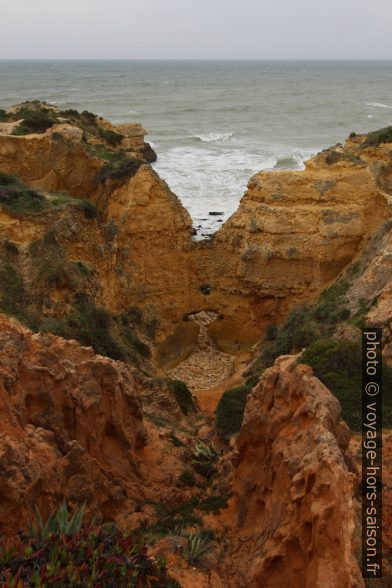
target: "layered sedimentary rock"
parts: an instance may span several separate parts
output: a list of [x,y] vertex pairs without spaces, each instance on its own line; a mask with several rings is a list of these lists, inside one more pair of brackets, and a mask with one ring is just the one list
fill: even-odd
[[340,146],[322,153],[307,162],[305,171],[263,171],[252,177],[238,209],[216,234],[211,245],[200,244],[196,253],[197,269],[212,290],[207,300],[211,309],[221,313],[225,317],[215,335],[220,345],[236,347],[235,332],[240,346],[241,340],[255,339],[265,323],[279,322],[290,307],[302,301],[314,299],[341,271],[347,264],[360,253],[370,237],[389,216],[389,195],[380,181],[380,165],[386,178],[390,172],[390,145],[365,150],[360,147],[361,143],[358,138],[355,144],[349,141],[344,148]]
[[[91,348],[48,334],[34,334],[13,320],[0,314],[0,534],[13,536],[19,528],[26,529],[37,507],[44,516],[55,509],[64,497],[72,509],[86,503],[88,518],[94,516],[98,522],[114,521],[127,531],[155,521],[153,503],[187,500],[189,491],[179,486],[178,480],[184,468],[184,451],[188,452],[193,442],[192,425],[198,414],[193,412],[187,419],[165,382],[153,381],[125,363],[94,354]],[[172,420],[192,432],[178,433],[182,440],[180,446],[174,446],[171,440],[171,431],[157,426],[152,421],[153,414]]]
[[[137,125],[114,125],[89,113],[77,113],[29,103],[27,109],[43,109],[43,117],[51,117],[51,127],[41,133],[11,134],[20,127],[19,114],[25,112],[27,106],[19,105],[8,115],[15,120],[2,124],[0,135],[0,171],[17,174],[28,184],[46,192],[66,191],[71,198],[86,198],[97,206],[97,220],[82,226],[72,212],[67,219],[42,215],[11,214],[3,206],[1,212],[2,237],[25,247],[34,239],[41,239],[54,223],[59,229],[56,236],[70,260],[87,264],[95,276],[94,301],[112,313],[120,313],[131,307],[141,307],[156,325],[156,360],[159,365],[172,365],[187,356],[196,345],[198,332],[187,316],[202,311],[213,311],[220,317],[209,325],[209,333],[223,351],[237,352],[254,344],[267,324],[281,321],[290,307],[302,301],[314,299],[365,246],[370,236],[389,217],[390,167],[390,145],[364,146],[365,137],[353,137],[344,145],[323,152],[308,162],[304,171],[263,171],[253,177],[236,213],[228,220],[210,241],[195,244],[191,239],[191,218],[177,198],[147,163],[149,146],[144,143],[144,129]],[[56,292],[57,299],[65,298]]]
[[139,393],[140,384],[137,373],[125,365],[103,357],[95,356],[92,350],[47,334],[35,335],[0,315],[0,465],[1,471],[0,494],[0,523],[2,532],[12,533],[28,522],[35,505],[47,513],[64,495],[72,505],[85,503],[102,516],[110,511],[112,517],[125,502],[138,496],[140,472],[137,453],[146,443],[146,431],[144,426]]
[[236,493],[232,510],[235,514],[226,569],[228,578],[235,573],[238,579],[228,580],[231,586],[278,588],[285,585],[295,588],[335,588],[364,586],[357,559],[359,543],[359,524],[357,506],[354,493],[357,476],[353,461],[347,451],[350,437],[348,428],[341,419],[339,402],[313,375],[310,367],[297,364],[295,355],[279,358],[274,366],[266,371],[261,381],[253,390],[248,400],[243,423],[232,458],[234,465],[233,485]]

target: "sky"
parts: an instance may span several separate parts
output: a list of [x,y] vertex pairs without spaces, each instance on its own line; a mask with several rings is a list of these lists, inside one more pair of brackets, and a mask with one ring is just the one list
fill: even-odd
[[1,16],[0,59],[392,59],[392,0],[66,0],[0,0]]

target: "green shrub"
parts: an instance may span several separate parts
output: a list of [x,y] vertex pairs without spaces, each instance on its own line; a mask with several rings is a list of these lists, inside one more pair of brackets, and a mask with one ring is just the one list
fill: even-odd
[[169,386],[171,390],[174,395],[177,402],[180,407],[183,414],[187,415],[195,410],[192,394],[185,383],[179,380],[169,380]]
[[392,142],[392,126],[388,126],[388,127],[377,130],[378,131],[370,132],[367,137],[361,146],[363,147],[370,146],[378,146],[383,143],[388,143]]
[[141,160],[134,158],[130,158],[120,153],[119,156],[106,164],[97,172],[97,181],[101,182],[110,179],[115,180],[119,180],[133,177],[137,172],[139,168],[144,162]]
[[312,306],[303,305],[293,308],[287,317],[285,323],[281,326],[269,325],[264,340],[262,350],[258,358],[254,361],[252,366],[245,374],[248,378],[254,381],[259,378],[263,370],[271,366],[280,355],[298,352],[309,345],[320,337],[330,337],[339,323],[350,319],[350,311],[345,305],[347,304],[345,296],[351,284],[346,280],[339,280],[321,294],[317,303]]
[[13,134],[18,135],[23,135],[33,133],[43,133],[55,124],[57,116],[51,111],[47,109],[32,110],[27,107],[18,110],[15,116],[24,120],[14,129]]
[[201,517],[194,512],[200,501],[200,497],[193,497],[192,499],[172,506],[165,503],[157,503],[153,506],[155,507],[157,522],[148,530],[155,536],[163,536],[177,534],[181,533],[185,529],[191,527],[199,526],[203,523]]
[[79,112],[75,109],[68,109],[60,112],[60,114],[62,117],[66,117],[70,116],[75,117],[79,117]]
[[211,513],[218,515],[221,509],[227,508],[227,505],[229,497],[228,495],[223,495],[213,494],[201,501],[198,506],[199,510],[204,512]]
[[81,117],[82,117],[88,120],[88,121],[95,122],[98,117],[97,116],[97,115],[91,112],[85,110],[81,112]]
[[93,347],[95,353],[107,356],[116,359],[125,359],[125,354],[123,349],[111,333],[111,317],[105,310],[97,307],[88,297],[83,295],[74,304],[73,311],[63,318],[48,317],[43,320],[40,326],[40,331],[49,332],[67,339],[74,339],[82,345]]
[[92,202],[88,200],[76,200],[76,205],[79,209],[83,211],[85,218],[91,220],[97,217],[97,213],[98,214],[96,205]]
[[227,441],[233,435],[240,431],[242,424],[247,398],[250,391],[250,387],[245,385],[225,391],[219,402],[216,413],[216,427],[221,437]]
[[99,127],[98,130],[100,137],[102,138],[111,145],[116,146],[120,144],[124,138],[124,135],[121,134],[116,132],[109,129],[106,129],[102,127]]
[[5,122],[9,121],[10,117],[10,116],[4,109],[0,109],[0,122]]
[[13,212],[18,214],[40,212],[47,206],[47,201],[43,195],[29,188],[20,181],[16,176],[0,172],[0,205],[8,211]]
[[23,316],[24,306],[26,295],[22,277],[15,266],[7,262],[0,269],[0,305],[3,312],[21,319]]
[[[308,364],[313,368],[315,374],[338,399],[342,407],[342,416],[353,431],[360,431],[362,422],[361,413],[361,383],[362,357],[361,344],[331,339],[318,339],[301,355],[301,362]],[[384,392],[383,397],[383,427],[392,427],[392,396],[389,392],[392,388],[392,369],[384,364],[383,371]]]
[[196,482],[193,473],[189,470],[184,470],[181,474],[179,478],[179,481],[181,485],[186,486],[194,486]]

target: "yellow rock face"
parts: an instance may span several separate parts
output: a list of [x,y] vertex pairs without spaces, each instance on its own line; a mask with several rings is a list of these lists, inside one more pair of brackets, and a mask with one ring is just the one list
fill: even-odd
[[252,339],[267,323],[280,321],[290,307],[302,301],[314,299],[362,249],[372,233],[389,217],[388,196],[377,184],[372,161],[343,159],[333,164],[326,163],[324,152],[308,162],[305,171],[263,171],[252,177],[239,208],[217,233],[210,247],[199,247],[195,253],[197,271],[212,288],[208,301],[211,309],[223,314],[222,331],[227,331],[227,337],[222,335],[221,345],[229,344],[234,330]]
[[[69,259],[87,263],[96,276],[94,294],[96,303],[117,314],[135,305],[160,319],[157,336],[159,363],[167,356],[173,366],[176,348],[182,359],[181,336],[185,338],[187,351],[197,341],[197,333],[186,325],[188,315],[202,311],[214,311],[219,317],[209,325],[209,334],[223,351],[235,352],[248,348],[255,343],[267,324],[281,321],[291,306],[316,298],[354,257],[360,254],[369,238],[388,218],[391,186],[390,147],[362,148],[360,137],[320,154],[308,162],[304,171],[262,171],[252,178],[237,210],[210,241],[195,243],[191,237],[191,218],[178,199],[148,164],[142,165],[132,176],[97,180],[97,173],[105,164],[86,143],[80,128],[66,123],[56,125],[44,133],[19,136],[0,133],[0,171],[18,174],[28,184],[45,191],[67,191],[70,196],[89,199],[98,206],[98,219],[88,222],[68,211],[41,215],[17,215],[1,210],[0,215],[2,237],[26,246],[54,226],[58,228],[56,239],[62,244]],[[122,132],[126,139],[140,141],[145,132],[140,125],[111,126],[107,120],[99,125]]]

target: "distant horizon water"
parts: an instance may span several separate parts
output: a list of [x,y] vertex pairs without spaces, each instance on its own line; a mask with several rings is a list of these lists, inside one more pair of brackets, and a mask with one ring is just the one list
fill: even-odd
[[[39,99],[63,108],[89,110],[114,122],[140,122],[148,131],[147,141],[151,142],[158,154],[158,160],[154,167],[190,212],[200,236],[213,233],[226,218],[236,210],[251,175],[263,169],[301,169],[305,160],[322,149],[343,141],[350,132],[367,132],[392,124],[392,60],[123,60],[15,60],[0,60],[0,108],[6,108],[21,101]],[[209,216],[210,211],[224,212],[222,216]]]

